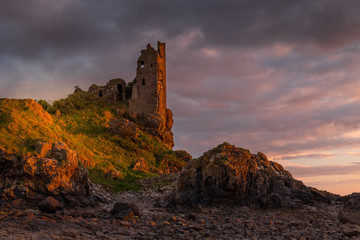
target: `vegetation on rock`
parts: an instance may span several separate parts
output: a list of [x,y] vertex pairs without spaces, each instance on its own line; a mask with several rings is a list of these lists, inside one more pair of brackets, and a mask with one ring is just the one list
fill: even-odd
[[[127,110],[127,104],[123,102],[111,103],[99,99],[88,93],[79,91],[66,98],[54,102],[52,106],[48,106],[42,101],[36,102],[30,99],[17,100],[11,99],[0,99],[0,149],[6,152],[26,156],[36,156],[35,145],[39,141],[52,143],[63,142],[79,154],[80,163],[89,170],[89,176],[94,182],[103,184],[116,191],[138,188],[138,179],[179,170],[186,164],[175,152],[152,136],[144,131],[144,127],[135,115]],[[134,122],[139,127],[137,136],[121,136],[112,134],[109,128],[109,119],[122,119]],[[148,166],[147,171],[133,169],[134,165],[143,159]]]

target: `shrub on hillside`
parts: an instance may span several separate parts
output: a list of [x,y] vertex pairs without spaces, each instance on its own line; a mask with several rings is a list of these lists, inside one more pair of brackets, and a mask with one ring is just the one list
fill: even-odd
[[50,107],[50,105],[47,101],[43,100],[38,100],[37,103],[38,103],[42,106],[45,111],[49,109],[48,108]]

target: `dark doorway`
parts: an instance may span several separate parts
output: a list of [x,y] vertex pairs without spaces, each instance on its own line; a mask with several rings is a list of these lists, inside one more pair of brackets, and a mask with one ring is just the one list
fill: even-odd
[[142,85],[146,86],[145,85],[145,79],[143,77],[142,81]]
[[122,101],[123,99],[123,88],[122,84],[118,84],[117,87],[118,93],[117,97],[117,101]]
[[99,97],[103,97],[103,91],[101,90],[99,90]]

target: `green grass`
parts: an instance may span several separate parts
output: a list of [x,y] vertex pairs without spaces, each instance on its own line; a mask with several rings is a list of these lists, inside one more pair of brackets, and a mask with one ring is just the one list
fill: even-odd
[[[135,120],[133,115],[128,112],[126,103],[111,104],[100,100],[87,93],[70,94],[68,98],[53,102],[53,106],[48,106],[42,102],[43,107],[39,104],[32,100],[0,99],[0,148],[10,152],[26,155],[34,154],[34,146],[37,141],[55,142],[60,141],[64,142],[72,149],[79,153],[82,165],[89,169],[89,175],[93,182],[102,184],[115,191],[120,191],[136,189],[140,186],[137,180],[157,176],[153,173],[137,171],[132,168],[139,159],[144,159],[149,167],[156,172],[165,172],[169,166],[182,167],[185,163],[177,157],[175,152],[151,136],[140,130],[137,138],[127,137],[123,138],[110,134],[108,123],[110,119],[123,117],[141,124],[141,122]],[[60,118],[55,116],[57,109],[61,114]],[[43,108],[47,109],[47,113]]]
[[93,181],[100,184],[104,186],[109,190],[113,191],[114,192],[120,192],[132,190],[138,190],[142,188],[142,184],[139,181],[142,179],[157,176],[157,175],[151,173],[139,172],[138,173],[132,172],[132,174],[127,174],[125,178],[121,181],[117,180],[105,175],[104,177],[104,173],[101,170],[95,169],[91,169],[89,172],[89,176],[92,180]]

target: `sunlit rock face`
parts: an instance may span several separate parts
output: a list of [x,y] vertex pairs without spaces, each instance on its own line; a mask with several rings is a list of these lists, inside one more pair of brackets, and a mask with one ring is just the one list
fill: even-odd
[[10,199],[18,197],[32,199],[41,199],[45,196],[50,195],[56,196],[69,195],[85,196],[89,195],[90,187],[87,170],[83,167],[79,165],[79,157],[76,152],[68,148],[65,144],[60,142],[52,144],[44,142],[37,142],[36,149],[38,155],[22,157],[12,154],[8,154],[0,149],[0,194],[3,199]]
[[172,131],[171,131],[173,124],[174,120],[173,119],[173,114],[171,110],[170,109],[166,109],[166,115],[163,119],[159,114],[149,114],[139,118],[144,122],[145,127],[144,131],[153,136],[171,148],[174,146],[173,135]]
[[172,197],[173,202],[181,204],[210,204],[218,202],[245,204],[258,204],[264,207],[283,207],[296,208],[301,207],[303,203],[309,203],[316,200],[329,201],[335,196],[307,187],[300,181],[294,179],[291,174],[287,171],[279,164],[268,160],[263,153],[253,154],[248,150],[236,147],[227,143],[223,143],[215,148],[203,154],[200,158],[192,160],[187,167],[185,167],[181,173],[176,193]]

